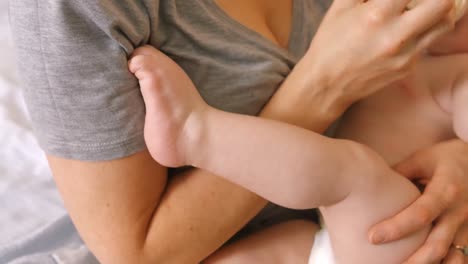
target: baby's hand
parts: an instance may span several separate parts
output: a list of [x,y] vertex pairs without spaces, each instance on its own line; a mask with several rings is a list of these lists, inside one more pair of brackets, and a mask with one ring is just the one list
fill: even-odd
[[443,36],[430,47],[429,50],[432,55],[446,55],[460,53],[468,53],[468,11],[462,18],[462,19],[458,21],[454,30],[450,32]]
[[147,146],[153,158],[161,164],[168,167],[176,167],[188,165],[189,161],[187,160],[190,146],[192,141],[196,139],[201,126],[197,123],[200,119],[200,116],[208,107],[199,94],[190,78],[187,75],[174,61],[158,50],[150,46],[145,46],[135,50],[129,62],[129,70],[138,78],[141,90],[146,106],[146,112],[145,129],[144,133]]

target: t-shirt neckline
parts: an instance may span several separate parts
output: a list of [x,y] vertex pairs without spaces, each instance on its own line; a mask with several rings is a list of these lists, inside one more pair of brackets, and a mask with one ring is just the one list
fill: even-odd
[[284,48],[278,45],[256,31],[249,28],[232,17],[228,14],[213,0],[206,0],[207,4],[217,16],[225,22],[231,25],[234,30],[240,31],[248,34],[254,38],[259,42],[282,53],[287,57],[293,54],[297,44],[299,43],[299,37],[303,35],[302,33],[303,25],[303,8],[301,8],[299,4],[299,0],[292,0],[293,9],[292,14],[292,19],[287,48]]

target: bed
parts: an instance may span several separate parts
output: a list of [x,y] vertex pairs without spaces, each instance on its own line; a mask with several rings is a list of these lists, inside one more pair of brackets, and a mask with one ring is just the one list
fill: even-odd
[[[58,264],[93,264],[98,262],[84,245],[64,208],[51,176],[46,160],[35,139],[21,95],[21,91],[16,72],[14,51],[8,25],[8,0],[0,0],[0,140],[1,144],[0,153],[0,264]],[[317,239],[318,245],[314,248],[315,259],[322,263],[331,263],[327,259],[327,237]]]
[[45,157],[34,138],[26,110],[23,102],[16,72],[14,52],[8,26],[8,0],[0,0],[0,140],[1,144],[0,153],[0,263],[42,263],[97,263],[83,244],[64,209],[58,193],[55,188]]

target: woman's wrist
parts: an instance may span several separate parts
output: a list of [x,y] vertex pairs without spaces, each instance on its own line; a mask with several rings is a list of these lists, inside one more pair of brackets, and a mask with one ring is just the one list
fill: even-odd
[[262,111],[261,116],[267,118],[273,119],[299,126],[317,132],[323,132],[344,112],[349,105],[346,98],[335,92],[330,86],[325,73],[305,59],[300,61]]

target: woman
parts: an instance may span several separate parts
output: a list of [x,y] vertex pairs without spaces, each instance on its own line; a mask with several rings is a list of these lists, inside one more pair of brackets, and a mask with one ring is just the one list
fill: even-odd
[[[253,194],[200,170],[170,171],[153,162],[145,148],[143,137],[144,107],[136,81],[127,70],[127,58],[136,47],[146,44],[156,46],[170,56],[187,71],[206,100],[215,107],[245,114],[258,114],[270,97],[275,93],[262,112],[262,116],[302,126],[315,131],[323,131],[353,102],[372,93],[367,87],[379,88],[402,76],[407,61],[447,29],[438,26],[450,8],[448,1],[426,0],[414,9],[418,15],[409,20],[404,16],[390,12],[395,1],[379,0],[364,3],[354,0],[337,0],[329,12],[314,40],[314,61],[301,61],[327,7],[327,3],[318,1],[230,1],[124,1],[102,0],[82,2],[21,0],[10,3],[20,62],[27,89],[25,93],[39,139],[46,152],[57,183],[71,216],[84,240],[102,263],[196,263],[207,257],[240,229],[264,207],[266,202]],[[303,232],[288,232],[293,259],[287,259],[293,263],[305,262],[310,246],[296,246],[304,243]],[[253,223],[254,228],[283,220],[270,214],[276,214],[277,208],[269,209]],[[311,239],[316,226],[307,222],[299,222]],[[307,76],[297,74],[293,67],[298,63],[311,71]],[[265,237],[270,230],[256,234],[252,239]],[[270,228],[287,230],[284,224]],[[250,249],[255,252],[263,250],[258,242],[259,248]],[[287,75],[289,82],[280,85]],[[434,257],[423,252],[423,257]],[[400,0],[401,5],[410,1]]]

